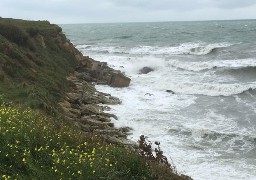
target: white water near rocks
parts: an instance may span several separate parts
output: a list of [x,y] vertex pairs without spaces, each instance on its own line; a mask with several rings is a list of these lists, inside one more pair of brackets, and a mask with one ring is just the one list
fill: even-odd
[[[113,121],[117,127],[129,126],[134,129],[129,137],[136,142],[141,134],[148,136],[150,141],[160,141],[165,154],[176,167],[179,172],[186,174],[197,180],[218,179],[225,180],[256,179],[256,65],[256,45],[252,38],[256,30],[256,21],[231,21],[217,22],[154,23],[148,24],[144,23],[126,24],[63,25],[64,30],[72,41],[83,53],[97,60],[106,62],[110,66],[123,72],[132,79],[130,87],[126,88],[114,88],[98,85],[97,89],[104,92],[110,93],[122,100],[122,104],[111,106],[111,112],[117,115],[118,119]],[[139,70],[146,66],[150,67],[155,70],[147,74],[139,74]],[[175,94],[165,92],[171,89]]]

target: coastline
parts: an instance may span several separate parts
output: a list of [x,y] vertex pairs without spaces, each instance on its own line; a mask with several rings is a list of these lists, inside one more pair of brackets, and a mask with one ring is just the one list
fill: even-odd
[[[100,71],[104,71],[103,76],[99,77],[95,77],[94,71],[91,71],[91,66],[87,64],[98,63],[104,63],[90,58],[88,56],[84,56],[82,62],[71,75],[66,78],[71,83],[72,91],[67,93],[63,99],[59,104],[66,118],[77,126],[78,128],[87,133],[98,136],[106,142],[112,144],[123,147],[140,155],[146,161],[157,163],[159,165],[168,172],[172,174],[170,178],[180,180],[192,180],[191,177],[177,172],[174,164],[170,163],[167,157],[163,153],[160,147],[160,142],[154,142],[148,141],[147,137],[141,134],[137,142],[126,137],[131,134],[132,128],[128,126],[116,128],[113,120],[118,120],[118,118],[115,114],[105,113],[111,109],[108,105],[118,105],[122,103],[118,97],[114,97],[110,94],[98,91],[94,85],[107,85],[111,86],[108,80],[104,75],[108,74],[107,78],[113,74],[122,73],[118,70],[111,68],[105,63],[105,68]],[[121,88],[126,88],[126,86]]]
[[[29,21],[10,19],[1,19],[0,38],[0,55],[3,61],[0,67],[0,92],[4,95],[0,99],[0,124],[7,132],[0,132],[4,144],[0,149],[0,173],[9,178],[28,177],[32,178],[37,177],[44,179],[49,176],[58,178],[75,177],[107,178],[112,177],[129,179],[138,177],[138,179],[171,179],[190,179],[186,176],[179,175],[165,159],[160,148],[154,151],[158,154],[154,155],[150,145],[142,138],[139,145],[127,139],[130,127],[116,128],[111,119],[117,119],[116,115],[107,112],[110,105],[116,105],[122,103],[119,99],[109,94],[100,92],[95,88],[95,84],[103,84],[115,87],[128,87],[131,80],[118,71],[111,68],[106,64],[82,55],[66,37],[59,26],[51,24],[47,21]],[[11,122],[18,122],[22,124],[14,127]],[[19,149],[19,151],[12,151],[12,147]],[[18,162],[16,163],[17,157],[21,157]],[[16,111],[19,116],[13,115]],[[20,151],[23,155],[17,155]],[[22,112],[23,108],[28,110]],[[39,116],[40,123],[37,121]],[[93,162],[97,165],[92,166]],[[70,168],[71,164],[75,166]]]
[[110,143],[122,145],[129,145],[134,146],[136,142],[133,142],[127,139],[127,136],[129,132],[129,127],[116,128],[111,120],[112,119],[118,120],[118,117],[116,115],[105,112],[111,108],[107,105],[116,105],[121,104],[121,101],[116,97],[111,96],[111,94],[100,92],[95,88],[95,84],[110,85],[109,82],[110,77],[114,74],[119,74],[120,72],[109,67],[105,64],[103,69],[99,71],[101,77],[96,76],[91,64],[96,63],[102,63],[85,56],[81,61],[80,65],[75,68],[77,69],[66,78],[70,83],[71,89],[59,104],[63,112],[67,119],[74,123],[77,127],[83,131],[88,133],[97,134],[103,137],[103,139]]

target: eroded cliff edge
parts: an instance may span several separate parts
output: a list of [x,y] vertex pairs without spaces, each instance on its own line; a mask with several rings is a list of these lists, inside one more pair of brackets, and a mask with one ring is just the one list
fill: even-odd
[[48,21],[28,21],[0,18],[0,92],[6,99],[35,108],[41,109],[49,113],[62,113],[72,122],[82,130],[91,133],[103,134],[107,141],[114,142],[123,142],[127,128],[119,129],[114,128],[114,124],[111,122],[111,118],[118,119],[115,115],[104,112],[105,110],[109,109],[108,104],[117,104],[121,103],[119,99],[96,90],[94,84],[106,84],[116,87],[124,87],[129,86],[130,80],[118,71],[108,67],[106,63],[102,63],[94,60],[81,54],[66,37],[59,26],[50,24]]

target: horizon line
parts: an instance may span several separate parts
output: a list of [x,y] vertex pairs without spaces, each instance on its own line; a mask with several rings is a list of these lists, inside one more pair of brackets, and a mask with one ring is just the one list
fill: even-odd
[[185,22],[202,22],[219,21],[252,21],[256,20],[256,19],[214,19],[210,20],[211,19],[207,20],[179,20],[163,21],[135,21],[119,22],[86,22],[70,23],[56,23],[59,25],[71,25],[88,24],[121,24],[138,23],[168,23]]

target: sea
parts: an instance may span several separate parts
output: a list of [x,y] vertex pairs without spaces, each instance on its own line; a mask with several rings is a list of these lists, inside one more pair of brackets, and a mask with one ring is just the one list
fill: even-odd
[[[109,93],[121,100],[123,104],[111,106],[110,112],[118,116],[118,120],[112,120],[116,127],[132,127],[131,134],[127,137],[134,141],[138,141],[140,135],[146,135],[151,142],[159,141],[164,154],[176,168],[178,172],[191,176],[194,180],[256,180],[256,20],[233,20],[231,21],[172,22],[128,23],[83,24],[61,25],[64,32],[73,44],[85,55],[99,61],[106,62],[109,66],[122,72],[131,79],[130,86],[125,88],[117,88],[101,85],[96,86],[99,91]],[[151,67],[153,71],[142,75],[139,70],[144,67]],[[174,94],[166,91],[171,90]]]

